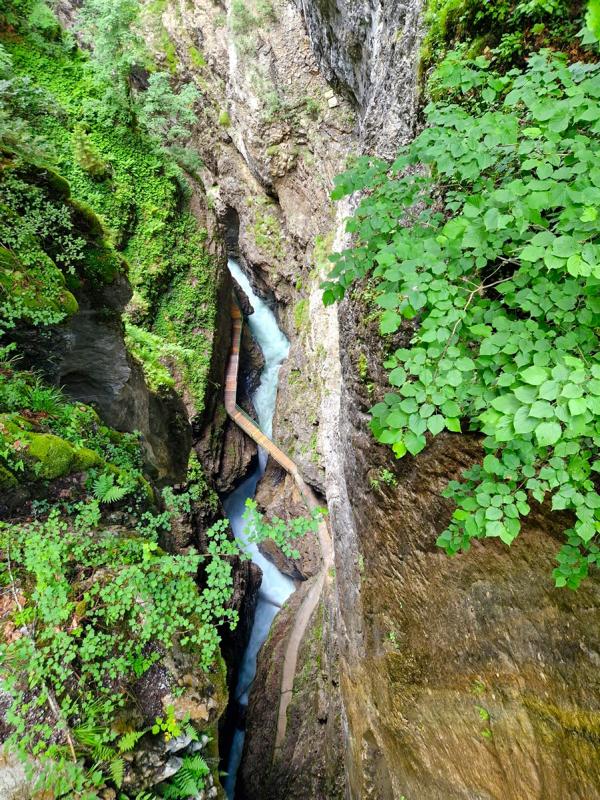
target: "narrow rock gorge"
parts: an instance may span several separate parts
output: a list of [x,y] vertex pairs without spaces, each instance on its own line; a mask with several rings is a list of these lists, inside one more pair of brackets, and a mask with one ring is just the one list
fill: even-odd
[[[11,0],[0,16],[0,450],[3,657],[1,797],[127,798],[187,797],[238,800],[590,800],[600,798],[598,508],[598,279],[598,41],[595,3],[440,0],[81,0]],[[252,332],[253,299],[268,306],[290,348],[278,371],[272,433],[265,428],[257,393],[270,356]],[[273,565],[284,587],[249,690],[239,684],[267,583],[258,564]],[[293,541],[277,538],[318,506],[324,510],[310,532]],[[257,503],[255,522],[243,524],[241,493]],[[257,537],[250,561],[239,544],[252,529]],[[237,747],[235,780],[224,777]],[[58,599],[54,617],[45,591]]]

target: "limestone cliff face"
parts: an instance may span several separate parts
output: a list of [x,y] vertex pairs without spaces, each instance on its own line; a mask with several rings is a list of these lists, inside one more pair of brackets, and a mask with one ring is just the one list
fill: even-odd
[[[366,428],[366,411],[376,398],[366,385],[381,378],[373,367],[362,381],[354,365],[359,352],[367,352],[379,364],[377,332],[364,326],[360,305],[346,305],[341,328],[344,380],[340,413],[345,422],[342,469],[350,502],[349,520],[333,515],[336,534],[336,573],[340,611],[341,685],[349,732],[347,761],[350,798],[425,798],[433,800],[484,798],[600,798],[597,671],[600,643],[598,633],[600,584],[591,580],[575,594],[556,589],[550,576],[564,521],[538,507],[511,550],[493,541],[477,545],[469,553],[450,560],[434,546],[436,537],[446,526],[453,508],[439,494],[449,480],[482,457],[477,438],[446,434],[435,439],[419,457],[395,463],[387,448],[375,444]],[[382,467],[395,475],[391,486],[377,480]]]
[[415,91],[420,37],[420,14],[424,4],[420,0],[300,0],[295,0],[303,15],[312,46],[325,76],[342,86],[358,105],[358,136],[366,150],[392,156],[399,143],[408,140],[413,132],[417,102]]
[[[240,4],[224,3],[170,2],[162,16],[162,25],[177,53],[176,75],[195,82],[202,94],[201,116],[192,144],[203,157],[202,183],[215,211],[230,232],[229,249],[233,249],[260,294],[277,302],[279,321],[291,341],[290,357],[282,369],[274,438],[299,464],[305,476],[313,485],[323,487],[324,475],[318,435],[321,386],[310,366],[323,355],[305,343],[310,337],[309,298],[320,277],[312,251],[317,236],[325,243],[335,224],[329,194],[334,176],[342,167],[353,146],[354,115],[351,105],[328,86],[320,72],[299,13],[292,4],[276,0],[266,13],[267,4],[244,3],[245,13],[240,12]],[[160,34],[154,33],[156,51],[160,54]]]

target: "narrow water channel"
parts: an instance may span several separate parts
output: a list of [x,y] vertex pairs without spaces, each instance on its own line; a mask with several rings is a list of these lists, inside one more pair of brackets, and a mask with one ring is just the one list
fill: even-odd
[[[238,679],[234,698],[240,706],[247,706],[249,693],[256,671],[257,655],[268,634],[271,624],[280,607],[294,590],[294,583],[261,554],[256,545],[247,541],[243,516],[246,500],[254,496],[257,483],[264,473],[267,459],[267,453],[259,449],[259,457],[256,469],[223,503],[235,537],[244,543],[254,563],[260,566],[263,574],[250,640],[239,667]],[[248,325],[263,354],[265,364],[261,374],[259,385],[252,398],[259,425],[264,434],[271,438],[280,367],[289,352],[289,342],[279,328],[273,312],[254,292],[245,274],[233,259],[229,259],[228,264],[230,272],[247,296],[254,310],[248,319]],[[244,731],[239,727],[235,732],[228,761],[227,774],[224,785],[229,800],[233,800],[237,773],[243,751]]]

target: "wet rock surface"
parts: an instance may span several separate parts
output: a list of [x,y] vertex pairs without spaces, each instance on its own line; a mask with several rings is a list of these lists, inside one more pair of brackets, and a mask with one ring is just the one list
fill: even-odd
[[[451,434],[439,435],[419,457],[395,462],[387,448],[375,444],[368,430],[366,411],[386,386],[377,382],[374,396],[368,385],[378,381],[381,339],[365,322],[359,302],[345,305],[340,314],[345,382],[341,408],[344,474],[350,505],[350,525],[333,520],[336,539],[336,572],[340,609],[341,685],[350,734],[347,763],[351,798],[425,797],[434,799],[600,797],[598,718],[599,607],[600,585],[594,578],[574,593],[554,588],[551,573],[562,530],[569,521],[536,507],[511,549],[493,541],[475,544],[469,553],[449,559],[434,544],[448,522],[453,506],[439,494],[448,482],[482,457],[478,438]],[[367,353],[370,374],[361,380],[355,367],[359,352]],[[389,484],[377,479],[383,468],[394,474]]]
[[118,276],[113,283],[98,289],[83,286],[76,293],[80,310],[64,323],[49,330],[26,329],[17,336],[19,351],[23,358],[23,366],[41,367],[47,379],[63,388],[66,395],[76,400],[93,405],[106,424],[124,432],[140,431],[147,468],[150,475],[159,482],[174,482],[184,479],[192,438],[185,406],[176,392],[169,391],[159,395],[148,389],[141,365],[131,357],[126,348],[121,314],[131,295],[131,287],[124,277]]
[[303,15],[311,42],[321,68],[328,79],[341,86],[352,98],[359,108],[359,139],[380,154],[393,157],[399,144],[411,139],[417,108],[416,87],[419,49],[422,32],[420,15],[424,5],[420,0],[295,0]]
[[[333,93],[321,76],[298,10],[278,0],[273,5],[272,18],[241,42],[223,20],[222,6],[196,2],[168,7],[161,18],[177,51],[177,73],[184,79],[199,80],[204,102],[200,110],[203,117],[195,131],[193,144],[203,158],[202,182],[225,229],[229,250],[234,253],[260,295],[277,303],[278,321],[291,342],[290,356],[281,373],[281,390],[274,427],[274,438],[298,463],[311,485],[322,486],[324,477],[317,443],[320,384],[311,380],[313,358],[318,357],[301,339],[311,326],[306,304],[312,288],[320,279],[311,254],[316,236],[326,236],[332,227],[330,192],[334,175],[341,170],[352,146],[353,111],[342,97],[333,107],[329,102]],[[287,391],[288,377],[302,375],[309,389],[301,392],[299,380],[292,391]],[[199,71],[189,53],[199,47],[207,64]],[[233,7],[227,9],[230,15],[237,13]]]
[[342,744],[339,732],[342,724],[335,653],[335,636],[329,641],[334,625],[329,616],[330,600],[327,596],[315,612],[304,637],[293,697],[288,712],[288,733],[281,749],[274,750],[278,703],[272,702],[278,693],[281,682],[281,669],[285,647],[293,622],[293,618],[308,588],[307,584],[295,592],[274,621],[268,640],[259,657],[257,676],[250,698],[243,760],[236,790],[236,800],[283,800],[341,800],[344,796],[344,778],[339,766],[342,759]]

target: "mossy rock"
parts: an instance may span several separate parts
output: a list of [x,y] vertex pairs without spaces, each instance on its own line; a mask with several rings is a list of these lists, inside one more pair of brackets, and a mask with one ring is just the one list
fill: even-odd
[[[71,192],[70,185],[66,179],[60,174],[48,166],[43,165],[39,165],[44,171],[43,178],[50,191],[62,199],[66,199],[70,198]],[[37,168],[38,164],[33,166]]]
[[0,414],[0,424],[4,426],[8,431],[10,433],[16,436],[24,436],[26,431],[31,430],[33,426],[19,414],[15,412],[9,412],[11,413]]
[[0,294],[14,301],[17,297],[23,308],[21,314],[22,318],[35,317],[36,313],[45,310],[59,312],[67,316],[75,314],[79,307],[76,298],[65,286],[65,276],[48,255],[41,250],[37,252],[37,263],[30,266],[24,266],[18,258],[4,247],[0,247]]
[[70,204],[74,212],[74,222],[79,230],[91,237],[96,238],[103,238],[105,234],[105,230],[102,222],[96,213],[87,205],[81,201],[71,199]]
[[71,316],[75,314],[79,309],[79,305],[74,295],[70,291],[66,290],[61,293],[61,302],[62,308],[67,315],[67,316]]
[[74,454],[74,459],[72,465],[72,469],[78,471],[84,471],[102,464],[103,460],[99,454],[95,451],[85,447],[77,448]]
[[35,469],[39,476],[46,479],[54,479],[67,474],[70,470],[75,458],[75,448],[68,442],[55,435],[46,433],[34,433],[30,432],[26,435],[29,455],[37,462]]

